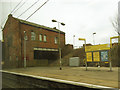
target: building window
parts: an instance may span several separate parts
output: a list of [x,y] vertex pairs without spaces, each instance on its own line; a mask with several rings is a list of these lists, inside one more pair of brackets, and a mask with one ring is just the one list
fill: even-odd
[[24,40],[28,40],[28,38],[26,34],[24,37]]
[[44,42],[48,41],[47,40],[47,36],[45,34],[44,36]]
[[55,41],[54,39],[56,45],[57,43],[58,45],[58,37],[55,37]]
[[42,41],[42,34],[39,35],[39,40]]
[[25,30],[24,32],[24,40],[28,40],[28,38]]
[[36,34],[35,36],[35,32],[31,32],[31,40],[35,40]]

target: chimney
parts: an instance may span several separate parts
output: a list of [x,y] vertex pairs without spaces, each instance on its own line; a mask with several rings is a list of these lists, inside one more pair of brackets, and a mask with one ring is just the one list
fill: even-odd
[[56,29],[56,27],[52,28],[55,29]]
[[12,14],[9,14],[8,17],[12,17]]

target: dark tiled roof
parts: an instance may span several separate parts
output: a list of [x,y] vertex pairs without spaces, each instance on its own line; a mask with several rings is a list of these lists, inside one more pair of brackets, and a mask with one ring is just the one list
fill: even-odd
[[50,31],[59,32],[60,31],[60,32],[65,34],[65,32],[61,31],[57,29],[52,28],[41,25],[34,23],[26,21],[21,19],[15,18],[16,19],[22,23],[25,24],[36,27],[45,29]]

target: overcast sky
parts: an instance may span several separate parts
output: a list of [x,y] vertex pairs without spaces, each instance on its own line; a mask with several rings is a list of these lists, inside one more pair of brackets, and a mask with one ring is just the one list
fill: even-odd
[[[111,19],[114,19],[116,16],[118,12],[118,1],[120,1],[120,0],[49,0],[47,4],[46,4],[30,18],[27,21],[33,22],[38,24],[50,27],[57,27],[58,29],[58,24],[54,22],[54,23],[50,21],[53,19],[54,19],[60,22],[62,22],[66,24],[65,26],[60,26],[60,30],[64,31],[66,34],[66,44],[73,44],[73,35],[75,35],[75,46],[79,47],[80,45],[81,47],[84,42],[83,41],[79,41],[78,38],[86,38],[87,42],[93,44],[93,33],[96,32],[95,36],[94,34],[95,40],[95,44],[105,44],[110,42],[110,37],[115,36],[117,36],[117,34],[114,29],[111,23]],[[2,24],[8,15],[15,7],[21,0],[0,0],[0,21],[1,21],[0,25]],[[13,11],[13,16],[16,17],[17,17],[25,10],[35,2],[38,0],[24,0],[23,0],[21,4],[18,6],[21,6],[21,8],[16,11],[15,14]],[[47,0],[39,0],[39,2],[29,10],[20,17],[19,18],[24,20],[31,14],[40,6]],[[25,2],[23,1],[26,1],[26,3],[22,6],[21,5]],[[115,40],[112,42],[116,42],[118,40]],[[0,31],[0,36],[1,36],[1,32]],[[2,37],[0,37],[1,40]]]

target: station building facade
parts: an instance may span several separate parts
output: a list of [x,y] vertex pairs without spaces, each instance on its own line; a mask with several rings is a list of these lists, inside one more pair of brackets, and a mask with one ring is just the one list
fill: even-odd
[[[11,14],[8,17],[8,19],[3,29],[4,48],[4,58],[2,58],[6,61],[10,61],[13,60],[15,61],[24,60],[24,54],[26,51],[26,57],[27,61],[36,60],[55,60],[59,58],[58,46],[59,32],[60,32],[60,46],[61,48],[65,46],[65,34],[64,32],[57,29],[52,28],[37,24],[23,20],[13,17]],[[27,44],[24,44],[25,43]]]

